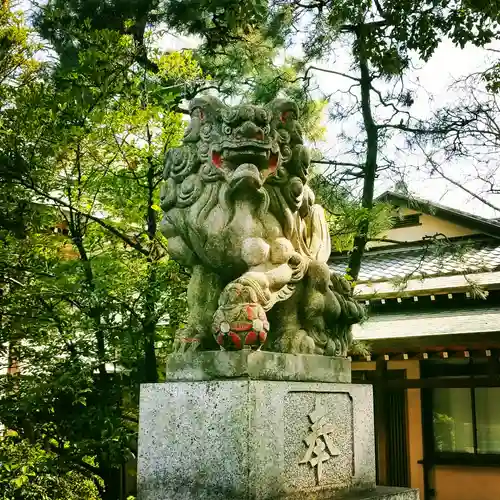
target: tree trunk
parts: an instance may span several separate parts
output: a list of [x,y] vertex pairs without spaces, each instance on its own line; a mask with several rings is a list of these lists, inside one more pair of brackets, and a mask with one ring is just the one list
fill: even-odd
[[[157,283],[156,264],[157,256],[155,250],[157,226],[156,212],[153,208],[154,202],[155,178],[155,166],[151,158],[148,158],[149,167],[147,176],[148,188],[148,202],[146,218],[148,239],[149,239],[149,250],[148,265],[149,269],[148,280],[148,288],[145,294],[145,306],[146,316],[143,329],[144,339],[143,338],[144,356],[144,371],[145,381],[149,383],[154,383],[158,382],[158,375],[156,353],[155,347],[157,319],[155,314],[157,297],[155,291]],[[147,131],[148,141],[150,144],[152,137],[148,127]]]
[[374,186],[377,169],[378,139],[378,128],[374,121],[371,108],[370,89],[371,91],[371,77],[364,47],[363,28],[362,24],[357,31],[358,58],[358,62],[360,70],[360,80],[361,102],[363,121],[367,139],[366,159],[364,169],[364,179],[362,197],[362,207],[366,210],[366,214],[361,220],[354,241],[354,247],[349,260],[349,275],[356,281],[360,271],[362,259],[368,239],[369,227],[370,222],[369,213],[373,206]]
[[149,323],[144,326],[144,362],[145,366],[144,368],[145,382],[150,383],[154,383],[158,382],[157,360],[156,357],[155,345],[156,325]]
[[[101,323],[101,307],[97,304],[91,304],[87,314],[91,317],[94,324],[94,333],[96,338],[96,342],[98,363],[98,368],[101,380],[104,384],[107,380],[107,373],[105,363],[106,355],[106,351],[104,334]],[[92,294],[95,290],[94,277],[92,269],[92,265],[89,259],[83,243],[83,238],[79,228],[80,224],[73,224],[70,227],[72,239],[79,252],[81,262],[84,268],[84,272],[86,283]],[[91,297],[91,301],[95,300]]]
[[111,468],[101,467],[100,470],[99,475],[102,479],[104,483],[104,488],[100,492],[102,500],[124,500],[124,492],[122,492],[122,484],[121,477],[122,477],[120,468]]

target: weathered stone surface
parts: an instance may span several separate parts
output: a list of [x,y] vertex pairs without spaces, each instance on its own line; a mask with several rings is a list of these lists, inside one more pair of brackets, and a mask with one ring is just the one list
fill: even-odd
[[360,493],[354,493],[347,496],[345,500],[419,500],[418,490],[414,489],[385,487],[377,487],[376,489],[370,492]]
[[332,272],[327,263],[331,248],[331,237],[323,208],[317,202],[308,181],[310,159],[299,120],[299,108],[294,102],[279,98],[264,106],[242,104],[230,107],[213,96],[200,96],[190,104],[191,120],[181,147],[172,149],[167,153],[160,202],[164,214],[160,228],[169,241],[169,255],[191,269],[192,274],[187,296],[189,309],[187,327],[177,331],[173,350],[211,350],[219,344],[227,349],[265,346],[266,350],[293,353],[346,356],[351,339],[351,326],[362,319],[365,310],[352,298],[348,281]]
[[237,378],[260,379],[264,380],[305,381],[347,383],[351,381],[350,361],[345,358],[338,358],[325,356],[298,354],[289,354],[261,351],[243,350],[239,351],[194,351],[182,353],[174,353],[168,356],[166,367],[166,380],[175,381],[194,381]]
[[[141,390],[138,483],[140,500],[260,500],[329,498],[346,491],[375,488],[375,466],[371,386],[325,383],[251,380],[225,380],[216,381],[171,382],[143,385]],[[318,483],[318,466],[304,461],[308,447],[304,440],[311,436],[314,418],[329,440],[334,451],[323,464],[321,478]],[[320,433],[319,441],[327,443]],[[319,444],[314,437],[313,444]]]
[[322,492],[318,493],[312,492],[301,492],[278,500],[419,500],[419,495],[418,490],[408,488],[386,487],[375,487],[377,488],[365,491],[352,491],[342,492],[342,491],[333,493],[329,492]]

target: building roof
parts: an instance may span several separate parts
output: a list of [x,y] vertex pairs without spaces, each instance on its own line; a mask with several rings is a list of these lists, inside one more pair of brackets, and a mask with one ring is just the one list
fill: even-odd
[[[500,270],[500,240],[488,239],[465,241],[461,238],[446,245],[435,248],[431,242],[424,245],[368,250],[364,254],[358,279],[359,283],[384,281],[401,279],[442,276],[467,273],[468,274]],[[339,274],[345,274],[348,260],[347,256],[338,256],[330,259],[330,267]]]
[[[490,272],[500,270],[500,222],[484,218],[419,198],[390,191],[386,191],[376,200],[410,208],[476,231],[483,234],[466,237],[462,237],[439,240],[431,240],[378,247],[365,250],[357,283],[367,283],[406,279],[429,278],[433,277]],[[344,254],[331,254],[330,267],[340,275],[347,272],[348,255]]]
[[[403,350],[403,352],[442,348],[456,343],[458,338],[467,349],[475,344],[492,346],[492,339],[500,330],[500,308],[496,306],[500,281],[500,223],[424,200],[392,192],[385,192],[378,200],[409,208],[472,230],[473,234],[452,237],[440,236],[409,242],[374,247],[365,251],[355,290],[356,297],[367,302],[372,309],[369,320],[353,327],[353,336],[358,340],[368,341],[373,350],[382,352]],[[332,255],[329,266],[338,273],[345,273],[348,262],[348,255]],[[485,301],[478,304],[470,291],[473,285],[489,291],[493,294],[489,303]],[[453,298],[462,302],[452,305],[448,300]]]
[[476,230],[491,236],[500,238],[500,222],[495,219],[488,219],[465,212],[410,195],[406,195],[391,191],[387,191],[376,198],[376,201],[391,203],[396,206],[404,206],[427,214],[432,215],[465,227]]

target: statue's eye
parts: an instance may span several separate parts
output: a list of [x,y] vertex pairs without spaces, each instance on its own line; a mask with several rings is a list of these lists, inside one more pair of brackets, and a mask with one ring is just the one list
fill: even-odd
[[228,125],[224,125],[223,128],[223,132],[227,135],[231,135],[232,133],[232,129]]
[[266,135],[269,134],[270,130],[270,126],[269,124],[267,125],[264,127],[263,128],[264,135],[265,133]]

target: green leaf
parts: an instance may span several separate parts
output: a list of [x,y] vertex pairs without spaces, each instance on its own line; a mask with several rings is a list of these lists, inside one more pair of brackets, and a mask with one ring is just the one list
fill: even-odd
[[20,488],[29,481],[29,480],[28,476],[23,474],[24,475],[19,476],[16,478],[12,480],[12,482],[17,490],[18,489]]

